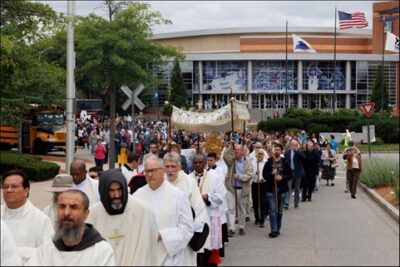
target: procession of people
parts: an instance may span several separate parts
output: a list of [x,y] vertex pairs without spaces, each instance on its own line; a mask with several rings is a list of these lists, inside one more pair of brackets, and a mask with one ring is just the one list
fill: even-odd
[[[126,145],[120,146],[126,150],[126,159],[118,168],[103,170],[106,152],[102,152],[104,158],[95,158],[97,167],[90,176],[84,161],[74,160],[70,167],[70,174],[59,175],[54,179],[52,188],[46,190],[55,193],[51,203],[43,213],[29,201],[30,188],[27,174],[15,169],[2,175],[2,186],[5,205],[1,207],[2,254],[1,265],[71,265],[216,266],[222,262],[230,239],[246,235],[246,224],[254,223],[266,237],[272,239],[282,236],[283,215],[292,206],[291,197],[293,192],[293,207],[299,210],[301,202],[310,202],[320,179],[326,179],[327,185],[333,186],[338,155],[329,142],[321,142],[303,132],[291,133],[252,131],[244,132],[194,133],[182,130],[173,130],[168,134],[168,122],[152,120],[138,120],[136,127],[136,143],[132,144],[132,134],[123,119],[117,129]],[[347,168],[348,190],[354,200],[362,161],[359,151],[352,146],[346,154],[348,162]],[[96,146],[110,146],[107,136],[108,124],[89,125],[92,132],[97,135],[96,142],[87,147],[97,154]],[[14,247],[13,253],[2,253]],[[250,217],[251,208],[255,217]],[[35,226],[35,231],[28,230]]]

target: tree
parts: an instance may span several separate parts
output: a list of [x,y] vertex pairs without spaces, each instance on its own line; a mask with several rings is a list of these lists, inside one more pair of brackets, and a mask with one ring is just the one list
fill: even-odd
[[172,88],[171,95],[171,103],[179,108],[186,108],[188,107],[187,98],[187,93],[182,74],[179,62],[176,58],[174,64],[174,65],[171,76],[171,81],[170,83]]
[[[375,103],[375,109],[379,111],[390,111],[389,104],[388,106],[389,98],[388,91],[387,89],[383,70],[382,65],[379,65],[377,72],[371,97],[371,101]],[[382,91],[383,93],[383,110],[382,107]]]
[[1,25],[1,73],[0,84],[1,88],[0,111],[0,119],[2,124],[10,124],[16,126],[21,122],[23,113],[28,103],[38,104],[45,106],[55,103],[55,99],[61,99],[65,98],[63,85],[65,78],[63,69],[40,58],[42,47],[37,46],[41,40],[51,35],[58,29],[62,28],[62,18],[55,13],[48,5],[24,1],[1,1],[1,12],[2,16]]
[[[133,2],[125,4],[123,9],[113,7],[114,1],[105,3],[113,10],[108,20],[94,14],[78,19],[75,26],[75,42],[76,60],[75,77],[76,87],[78,91],[99,95],[110,100],[110,116],[113,117],[114,111],[113,107],[114,99],[123,101],[127,98],[117,97],[123,93],[119,89],[123,84],[132,89],[142,82],[147,89],[152,88],[153,78],[151,69],[147,66],[151,64],[161,64],[172,57],[183,57],[175,48],[162,46],[152,40],[152,26],[159,24],[166,24],[171,22],[162,18],[161,14],[150,10],[150,4]],[[61,65],[65,65],[65,32],[60,32],[54,40],[54,46],[59,53],[58,57]],[[110,166],[113,166],[113,158],[110,158]],[[111,124],[111,141],[113,133]],[[121,102],[115,105],[120,106]],[[113,154],[111,149],[109,154]]]

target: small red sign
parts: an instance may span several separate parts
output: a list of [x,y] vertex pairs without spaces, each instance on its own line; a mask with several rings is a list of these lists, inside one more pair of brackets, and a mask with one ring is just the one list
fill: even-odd
[[360,105],[360,108],[366,116],[368,119],[371,116],[374,109],[375,103],[373,102],[369,102],[371,103],[364,103]]

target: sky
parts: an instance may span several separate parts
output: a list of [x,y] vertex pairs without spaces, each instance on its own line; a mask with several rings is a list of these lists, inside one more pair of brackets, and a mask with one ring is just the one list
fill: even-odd
[[[303,27],[312,26],[333,27],[335,19],[335,5],[338,10],[350,13],[358,11],[364,12],[369,25],[367,29],[372,29],[372,5],[374,1],[251,1],[245,0],[243,1],[140,1],[151,4],[151,10],[161,12],[163,17],[172,21],[172,25],[168,25],[156,26],[153,30],[154,34],[171,32],[221,28],[252,27],[272,27],[279,26],[284,27],[287,18],[289,27]],[[104,7],[104,1],[76,1],[76,14],[85,16],[92,12],[107,18],[107,13]],[[67,13],[67,1],[40,1],[50,5],[55,11]]]

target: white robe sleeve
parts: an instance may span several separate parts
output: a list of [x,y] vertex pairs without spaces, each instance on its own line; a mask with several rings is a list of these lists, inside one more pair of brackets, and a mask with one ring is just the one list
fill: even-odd
[[178,192],[177,196],[176,209],[176,227],[169,228],[160,230],[160,234],[162,238],[162,241],[169,255],[172,256],[184,249],[185,249],[188,244],[194,233],[194,229],[193,218],[191,210],[190,203],[186,195],[182,192]]
[[226,188],[224,184],[224,177],[221,176],[215,172],[211,172],[210,175],[211,188],[212,188],[211,192],[208,193],[208,200],[210,201],[211,205],[210,207],[214,209],[215,208],[220,207],[223,203],[223,199],[225,198],[226,192]]
[[20,256],[15,242],[13,238],[10,230],[6,223],[4,223],[2,219],[1,222],[1,256],[0,260],[1,266],[22,266],[22,264]]

